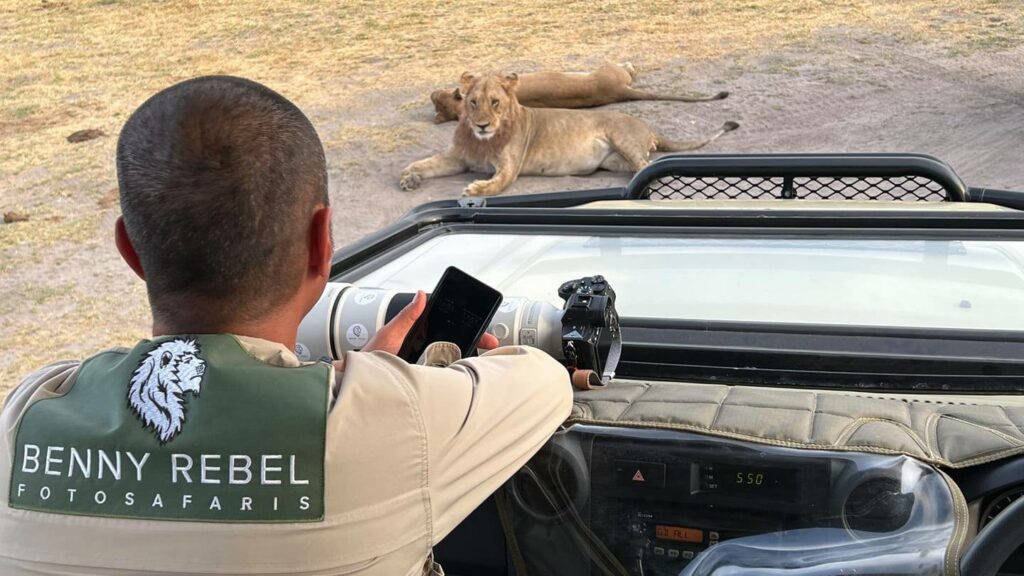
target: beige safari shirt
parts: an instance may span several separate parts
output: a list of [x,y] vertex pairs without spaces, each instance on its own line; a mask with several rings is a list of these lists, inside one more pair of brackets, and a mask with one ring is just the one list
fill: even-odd
[[[387,353],[348,353],[333,407],[328,419],[326,455],[325,518],[321,523],[231,524],[138,520],[49,514],[7,507],[14,438],[19,420],[33,402],[67,393],[73,386],[80,361],[55,363],[34,373],[9,395],[0,418],[0,576],[213,574],[401,576],[423,574],[432,548],[521,467],[545,442],[570,413],[573,394],[565,368],[541,351],[526,347],[505,347],[443,367],[413,366]],[[299,360],[281,344],[239,336],[240,343],[253,357],[278,366],[298,366]]]

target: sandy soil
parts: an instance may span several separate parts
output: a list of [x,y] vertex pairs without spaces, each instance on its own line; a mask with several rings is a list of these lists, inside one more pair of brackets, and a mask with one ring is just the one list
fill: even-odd
[[[822,35],[819,51],[790,51],[741,60],[730,59],[693,65],[683,61],[668,62],[654,72],[640,70],[635,85],[660,90],[692,88],[710,93],[724,89],[732,93],[726,100],[708,103],[645,102],[616,104],[606,107],[637,115],[668,136],[679,139],[713,131],[725,120],[737,120],[741,127],[700,151],[710,153],[811,152],[918,152],[932,154],[947,161],[969,185],[1024,190],[1024,47],[993,53],[955,54],[937,45],[906,45],[856,31],[833,31]],[[445,149],[455,124],[430,125],[428,104],[401,112],[394,110],[409,94],[392,92],[379,93],[381,123],[402,121],[420,125],[422,137],[392,154],[369,158],[357,147],[344,147],[330,151],[332,166],[342,165],[361,155],[360,168],[332,170],[332,198],[336,203],[336,238],[344,243],[386,224],[420,202],[457,196],[467,183],[482,176],[467,174],[428,181],[418,191],[402,192],[397,185],[397,175],[407,163]],[[632,175],[602,172],[586,177],[522,177],[505,194],[515,194],[624,185]]]
[[[969,184],[1024,190],[1024,46],[999,46],[962,52],[942,43],[904,43],[866,30],[832,28],[804,46],[766,54],[701,61],[669,60],[640,68],[636,85],[663,91],[690,89],[711,92],[725,89],[733,93],[727,100],[711,103],[629,103],[610,107],[640,116],[669,137],[683,138],[712,130],[726,120],[737,120],[743,127],[703,150],[707,152],[901,151],[926,152],[947,160]],[[57,178],[43,166],[3,175],[5,189],[54,191],[47,201],[52,214],[89,213],[71,225],[44,214],[25,224],[4,225],[7,243],[0,260],[0,399],[31,368],[59,358],[81,357],[115,342],[128,343],[145,336],[149,319],[143,286],[118,259],[109,232],[117,213],[113,179],[108,175],[106,192],[84,204],[81,198],[58,192],[75,179],[74,173]],[[337,244],[344,244],[387,224],[418,203],[457,196],[473,176],[466,175],[430,181],[413,193],[399,191],[398,173],[408,163],[444,149],[455,124],[433,125],[427,95],[434,85],[415,83],[373,92],[359,102],[348,101],[307,109],[327,143]],[[588,177],[520,179],[508,194],[623,185],[629,174],[600,173]],[[368,146],[352,143],[361,132],[401,134],[393,145],[374,137]],[[54,242],[16,241],[52,227],[66,226]],[[602,60],[578,57],[568,67],[582,70],[600,64]],[[509,67],[522,72],[538,68],[535,61],[509,62]],[[330,138],[345,129],[348,138]]]

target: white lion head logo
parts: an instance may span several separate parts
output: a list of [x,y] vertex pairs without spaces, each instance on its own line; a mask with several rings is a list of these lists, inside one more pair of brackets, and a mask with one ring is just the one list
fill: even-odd
[[154,431],[162,444],[169,442],[181,431],[185,418],[184,395],[189,392],[199,396],[200,386],[206,367],[205,361],[199,357],[200,347],[195,339],[177,338],[163,343],[147,354],[132,375],[128,395],[129,407],[146,427]]

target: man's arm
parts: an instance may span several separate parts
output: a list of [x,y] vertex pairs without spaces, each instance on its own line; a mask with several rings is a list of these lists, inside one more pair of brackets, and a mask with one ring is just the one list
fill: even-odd
[[[350,371],[345,359],[333,363],[338,374],[335,396],[339,397],[346,381],[359,380],[380,369],[385,369],[401,380],[426,435],[427,466],[432,544],[436,544],[517,471],[539,450],[570,414],[572,403],[572,388],[566,368],[547,354],[535,348],[516,346],[495,349],[473,358],[460,360],[444,368],[408,364],[395,356],[410,328],[425,308],[426,296],[420,291],[412,301],[368,343]],[[485,334],[479,346],[490,349],[499,345],[494,335]]]
[[433,526],[433,544],[439,542],[529,460],[538,451],[569,415],[572,404],[572,389],[566,369],[544,352],[530,347],[504,347],[478,357],[461,360],[446,368],[409,367],[410,382],[419,401],[428,441],[428,478]]

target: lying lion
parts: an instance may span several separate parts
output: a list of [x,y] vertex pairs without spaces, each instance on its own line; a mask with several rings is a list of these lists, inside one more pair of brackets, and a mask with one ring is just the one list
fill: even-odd
[[[643,100],[661,100],[691,102],[700,102],[724,99],[729,93],[723,91],[711,96],[701,94],[671,95],[655,94],[634,89],[631,85],[635,77],[635,69],[629,62],[621,65],[606,65],[589,74],[550,72],[529,73],[519,76],[518,101],[525,106],[539,108],[590,108],[620,102]],[[453,89],[435,91],[430,95],[436,111],[435,122],[440,123],[457,120],[463,108],[463,94],[458,87]]]
[[468,73],[463,75],[460,87],[465,95],[467,110],[457,126],[451,148],[445,152],[411,164],[401,173],[400,186],[405,190],[417,189],[424,179],[440,177],[470,171],[495,173],[491,179],[474,181],[464,191],[464,195],[489,196],[501,193],[521,175],[586,175],[601,169],[613,171],[637,171],[647,165],[652,151],[684,151],[700,148],[739,126],[736,122],[727,122],[713,135],[697,141],[673,141],[657,135],[641,120],[620,112],[533,108],[521,106],[516,97],[518,75],[491,73],[477,77]]

